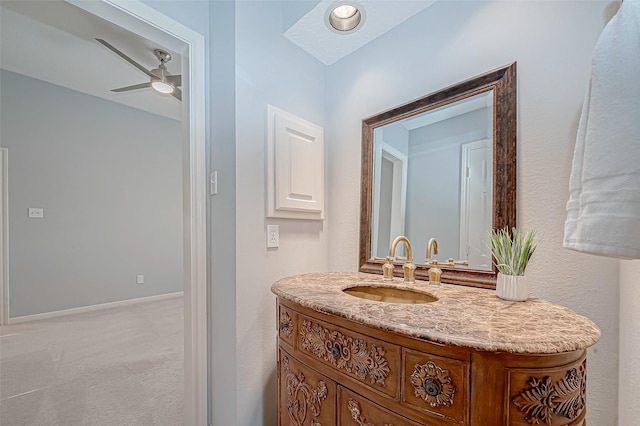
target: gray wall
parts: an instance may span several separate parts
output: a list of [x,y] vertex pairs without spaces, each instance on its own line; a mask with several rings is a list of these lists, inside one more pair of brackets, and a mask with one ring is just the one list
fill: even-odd
[[405,155],[409,155],[409,131],[400,123],[392,123],[379,128],[382,133],[381,137],[376,137],[381,132],[376,132],[375,142],[380,140],[396,149]]
[[[10,316],[15,317],[180,291],[182,286],[182,183],[180,126],[178,122],[3,70],[0,75],[1,107],[0,143],[9,150],[9,186]],[[28,219],[28,207],[44,208],[44,219]],[[136,284],[136,274],[145,274],[145,284]]]

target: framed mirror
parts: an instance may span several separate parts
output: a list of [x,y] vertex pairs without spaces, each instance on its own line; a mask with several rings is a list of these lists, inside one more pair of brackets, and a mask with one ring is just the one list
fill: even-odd
[[[494,288],[497,274],[487,242],[490,230],[516,226],[516,107],[517,95],[516,62],[454,85],[365,119],[362,123],[362,152],[361,207],[359,258],[360,271],[381,274],[384,257],[388,256],[390,243],[397,235],[406,235],[411,242],[417,278],[428,280],[427,245],[431,237],[437,240],[438,254],[431,253],[431,258],[439,261],[443,282]],[[396,275],[401,277],[403,260],[400,255],[394,262]],[[396,254],[403,254],[404,247],[398,247]]]

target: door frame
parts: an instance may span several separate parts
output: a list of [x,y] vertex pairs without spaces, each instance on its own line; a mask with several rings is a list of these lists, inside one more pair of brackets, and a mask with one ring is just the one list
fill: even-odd
[[138,0],[101,0],[97,1],[75,0],[64,0],[86,11],[146,38],[160,43],[182,55],[183,79],[188,84],[188,90],[183,90],[182,117],[188,114],[189,120],[183,120],[183,230],[184,286],[184,391],[184,421],[186,426],[207,426],[208,407],[207,382],[207,284],[206,159],[206,53],[204,36],[196,32]]
[[8,260],[8,229],[9,231],[8,222],[8,149],[3,147],[0,150],[0,205],[1,213],[0,228],[0,325],[7,325],[9,318],[9,280],[8,269],[9,265]]
[[[383,141],[375,142],[374,151],[374,170],[382,170],[381,164],[383,158],[392,162],[394,167],[392,187],[393,186],[391,214],[391,221],[390,234],[391,240],[399,235],[405,235],[406,197],[407,188],[408,156]],[[374,184],[373,201],[372,220],[373,224],[372,241],[372,252],[374,256],[378,247],[379,231],[380,192],[381,182],[381,173],[374,174]]]

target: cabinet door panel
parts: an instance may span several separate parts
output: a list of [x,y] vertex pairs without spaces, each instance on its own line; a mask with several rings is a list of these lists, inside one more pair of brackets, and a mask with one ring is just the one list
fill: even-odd
[[336,413],[336,384],[331,380],[300,363],[286,352],[281,349],[279,363],[279,410],[278,417],[280,426],[330,426],[335,424]]
[[421,425],[388,410],[357,394],[345,388],[338,386],[338,425],[343,426],[419,426]]

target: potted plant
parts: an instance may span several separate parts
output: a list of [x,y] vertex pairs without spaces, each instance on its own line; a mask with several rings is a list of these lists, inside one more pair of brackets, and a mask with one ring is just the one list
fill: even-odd
[[496,288],[497,296],[503,299],[513,301],[525,301],[528,297],[528,289],[525,272],[528,263],[536,248],[537,243],[536,238],[536,232],[533,230],[526,234],[519,231],[514,227],[509,233],[508,228],[498,230],[493,230],[490,236],[490,244],[497,269],[499,270],[497,277]]

